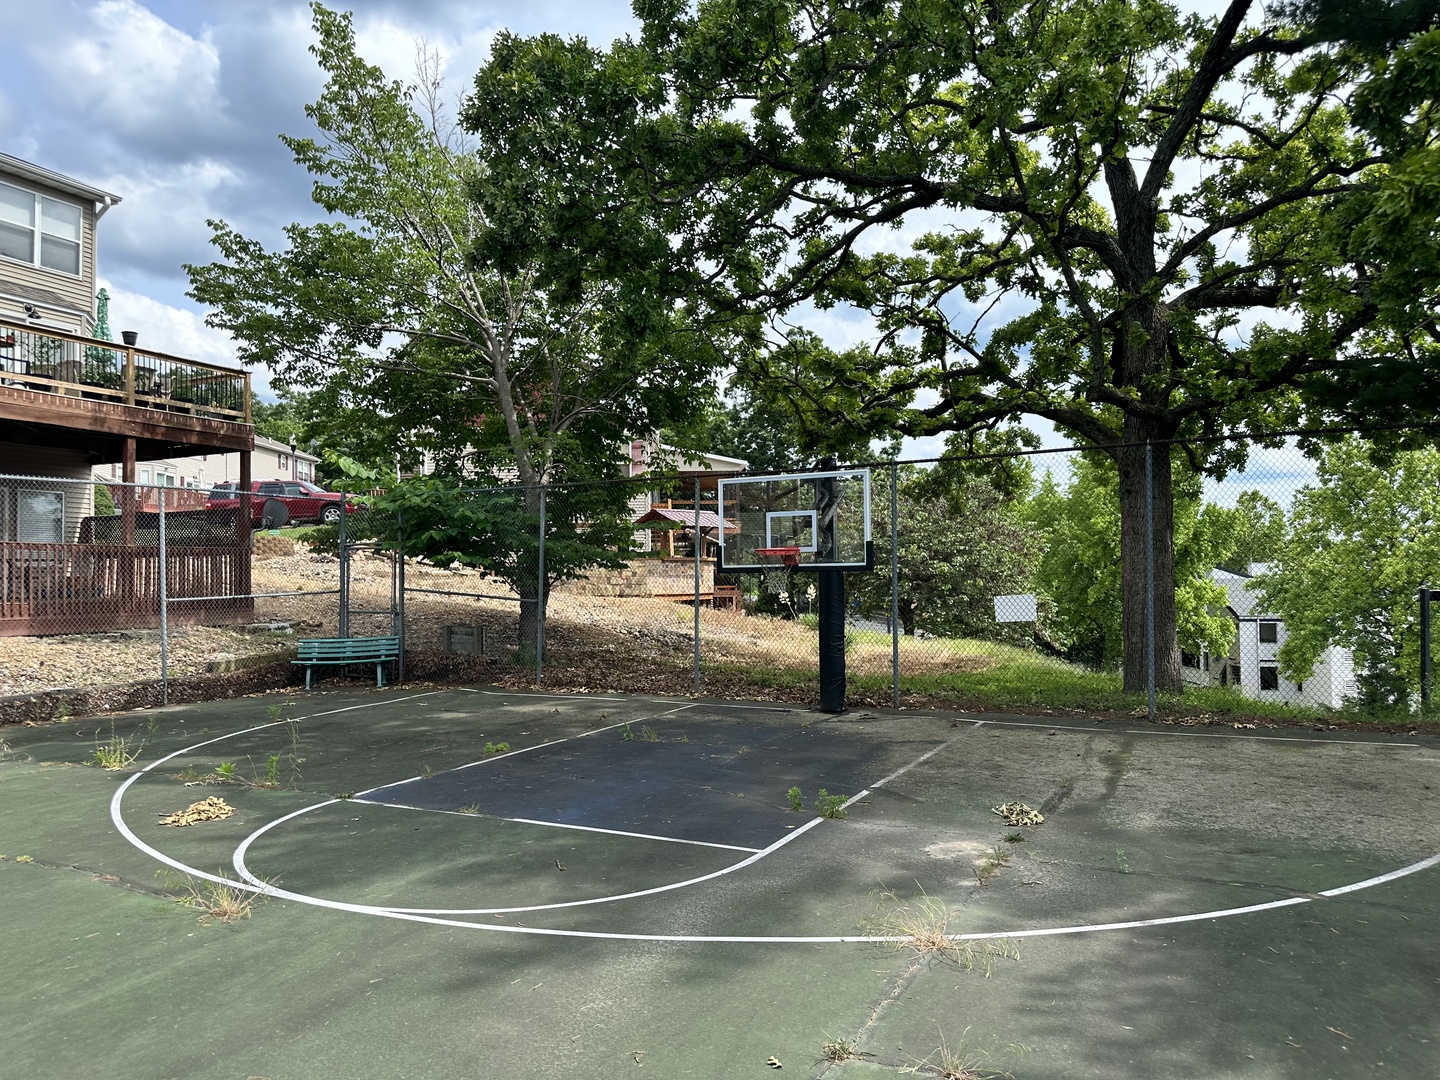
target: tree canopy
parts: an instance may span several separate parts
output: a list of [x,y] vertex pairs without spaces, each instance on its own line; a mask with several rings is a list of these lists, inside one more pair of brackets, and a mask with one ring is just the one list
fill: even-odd
[[1409,706],[1409,696],[1419,688],[1418,588],[1434,583],[1440,554],[1440,452],[1432,447],[1404,452],[1389,460],[1376,461],[1366,443],[1352,437],[1326,449],[1320,459],[1317,482],[1298,491],[1291,510],[1289,536],[1276,553],[1268,574],[1258,581],[1264,609],[1283,618],[1287,636],[1278,655],[1286,678],[1305,680],[1328,645],[1352,649],[1363,703]]
[[[872,341],[840,351],[804,332],[784,329],[774,347],[738,356],[742,378],[797,402],[811,431],[922,434],[972,430],[1026,413],[1043,418],[1111,457],[1118,469],[1125,687],[1143,689],[1145,443],[1236,431],[1263,435],[1348,406],[1361,370],[1405,354],[1397,307],[1382,304],[1375,286],[1434,221],[1398,202],[1375,218],[1374,198],[1397,189],[1432,198],[1436,186],[1398,181],[1417,138],[1426,155],[1414,165],[1429,178],[1432,85],[1412,85],[1394,73],[1403,60],[1258,14],[1249,0],[1233,0],[1216,19],[1186,14],[1159,0],[777,2],[640,0],[641,36],[602,55],[558,48],[553,39],[505,42],[512,69],[536,84],[578,86],[561,115],[586,117],[565,129],[494,98],[491,125],[542,131],[565,145],[540,162],[597,161],[626,179],[616,206],[641,189],[666,210],[697,294],[721,317],[742,313],[802,321],[808,308],[855,307],[874,321]],[[1179,689],[1171,469],[1159,467],[1154,491],[1160,688]],[[1244,460],[1243,442],[1191,453],[1189,471],[1233,469]],[[1362,90],[1386,74],[1403,101],[1371,114]],[[576,196],[600,222],[612,212],[585,182]]]

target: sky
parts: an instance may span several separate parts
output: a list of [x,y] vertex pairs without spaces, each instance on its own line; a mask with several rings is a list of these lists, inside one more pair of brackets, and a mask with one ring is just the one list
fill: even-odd
[[[313,40],[308,3],[287,0],[0,0],[0,26],[5,26],[7,63],[0,66],[0,150],[108,190],[124,199],[98,225],[99,273],[110,295],[113,331],[135,330],[149,347],[213,362],[234,363],[229,337],[204,325],[205,311],[187,297],[184,264],[213,261],[208,219],[222,219],[248,237],[276,247],[288,222],[318,220],[306,176],[277,137],[311,132],[303,107],[318,96],[323,80],[308,49]],[[603,46],[635,28],[628,0],[536,0],[523,4],[478,0],[351,0],[361,55],[403,81],[412,77],[418,41],[440,54],[451,99],[464,93],[499,30],[581,36]],[[804,322],[840,348],[864,339],[867,321],[835,312],[808,312]],[[907,458],[942,453],[942,437],[906,441]],[[1042,422],[1032,424],[1048,446],[1069,442]],[[923,230],[922,222],[909,222],[889,242],[902,244]],[[259,396],[271,397],[263,370],[255,373]]]
[[[0,0],[0,26],[5,27],[6,63],[0,66],[0,150],[110,191],[124,199],[98,225],[99,277],[111,296],[111,328],[136,330],[150,347],[213,362],[235,362],[227,336],[204,326],[204,311],[187,297],[184,264],[214,261],[207,219],[223,219],[246,236],[276,246],[287,223],[318,220],[305,172],[294,164],[278,135],[311,133],[303,107],[318,96],[323,80],[308,49],[313,40],[308,3],[290,0]],[[410,80],[420,39],[444,58],[447,89],[458,98],[485,60],[492,37],[503,28],[526,34],[550,31],[607,44],[633,27],[628,0],[539,0],[521,5],[470,0],[351,0],[361,54],[396,78]]]

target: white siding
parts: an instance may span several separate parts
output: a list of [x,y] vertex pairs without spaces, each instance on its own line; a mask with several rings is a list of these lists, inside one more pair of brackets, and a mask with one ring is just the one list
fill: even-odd
[[94,494],[91,478],[92,467],[87,456],[82,452],[5,443],[0,443],[0,475],[5,475],[81,481],[81,483],[47,482],[43,479],[0,480],[0,539],[16,539],[19,526],[18,501],[20,491],[51,491],[60,493],[64,501],[64,542],[77,542],[81,519],[93,514]]

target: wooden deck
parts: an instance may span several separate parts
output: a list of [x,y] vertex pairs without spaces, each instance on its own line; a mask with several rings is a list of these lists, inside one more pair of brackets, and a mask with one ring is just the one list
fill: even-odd
[[[130,547],[114,544],[57,544],[0,542],[0,636],[71,634],[160,625],[159,553],[156,547]],[[166,563],[166,593],[171,600],[186,597],[225,597],[219,600],[172,603],[168,606],[169,622],[223,625],[253,616],[254,604],[250,591],[250,552],[248,546],[232,545],[168,547]]]

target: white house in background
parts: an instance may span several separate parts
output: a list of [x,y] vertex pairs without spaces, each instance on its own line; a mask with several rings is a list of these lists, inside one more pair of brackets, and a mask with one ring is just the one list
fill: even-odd
[[[151,484],[207,491],[218,483],[237,480],[239,476],[239,455],[235,453],[216,453],[140,462],[137,471],[137,481],[142,484]],[[256,434],[254,438],[254,449],[251,455],[251,475],[254,480],[314,480],[318,457],[305,451]],[[94,470],[94,479],[103,482],[119,479],[119,466],[112,465]]]
[[1287,638],[1283,619],[1262,610],[1255,579],[1267,569],[1263,564],[1252,564],[1247,575],[1215,568],[1210,576],[1227,591],[1227,612],[1236,624],[1236,635],[1228,656],[1182,653],[1182,677],[1192,685],[1234,685],[1248,697],[1258,700],[1336,708],[1357,696],[1353,655],[1350,649],[1331,645],[1323,651],[1309,677],[1300,683],[1285,679],[1279,671],[1278,653]]

